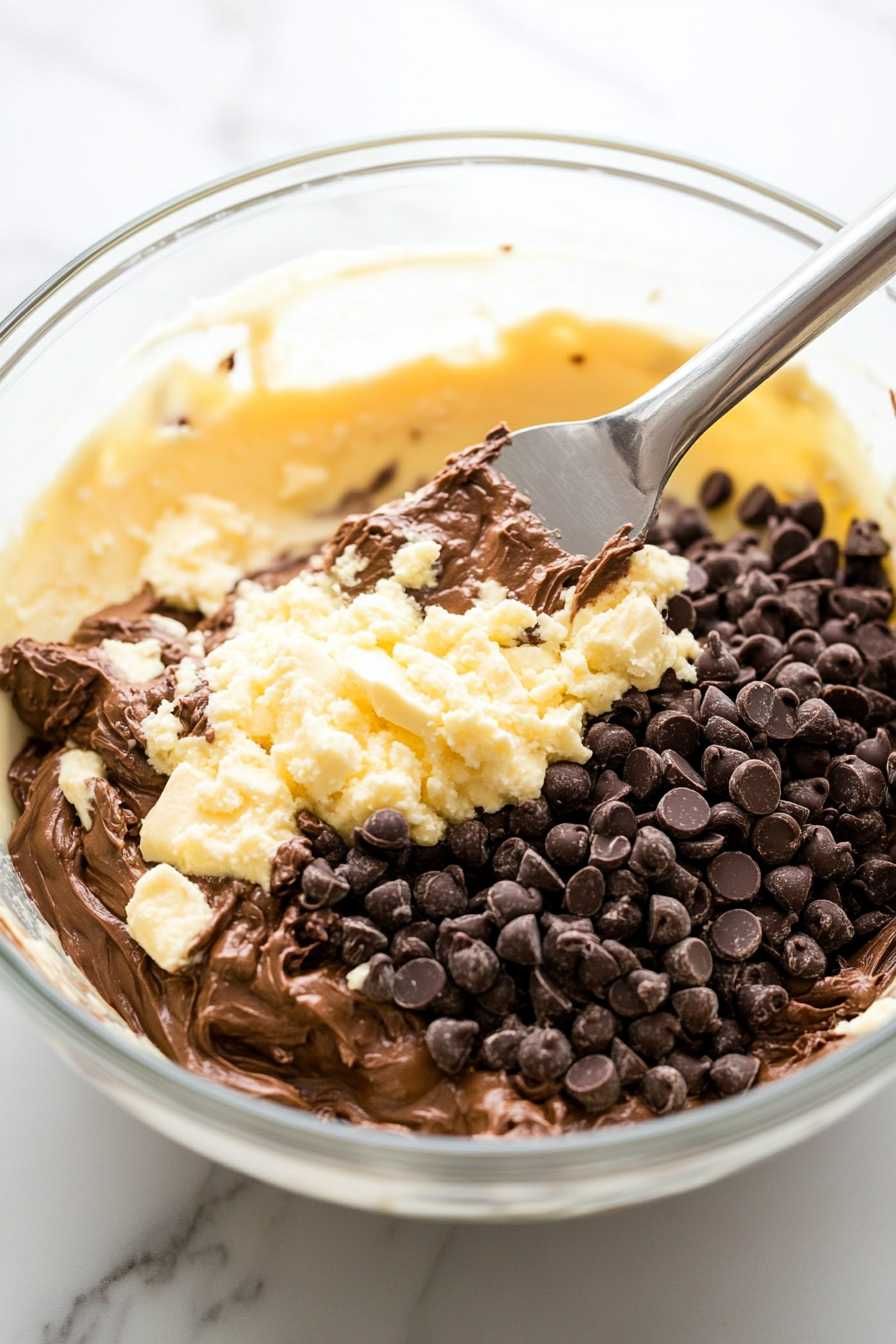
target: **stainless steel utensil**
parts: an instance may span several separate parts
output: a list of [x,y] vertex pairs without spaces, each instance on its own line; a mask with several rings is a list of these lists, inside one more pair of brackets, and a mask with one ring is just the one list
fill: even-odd
[[896,194],[894,190],[845,227],[746,314],[653,389],[624,408],[592,420],[536,426],[515,432],[496,465],[531,500],[533,509],[558,536],[565,550],[594,556],[622,524],[630,524],[635,534],[650,523],[673,468],[705,430],[792,356],[884,282],[896,269]]

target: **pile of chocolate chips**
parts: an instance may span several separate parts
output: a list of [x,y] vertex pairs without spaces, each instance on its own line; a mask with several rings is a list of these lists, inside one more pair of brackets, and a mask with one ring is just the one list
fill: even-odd
[[[698,509],[666,507],[648,539],[690,560],[690,587],[670,600],[666,619],[673,630],[692,629],[703,642],[695,687],[667,673],[654,693],[628,692],[584,733],[592,761],[550,765],[540,798],[456,825],[437,847],[414,847],[400,812],[379,810],[354,832],[352,846],[310,813],[299,816],[300,837],[280,849],[272,889],[295,897],[307,913],[300,936],[351,968],[370,963],[362,994],[425,1016],[427,1045],[438,1067],[455,1077],[468,1066],[509,1072],[523,1096],[540,1101],[562,1089],[589,1111],[599,1114],[632,1089],[658,1115],[677,1110],[690,1096],[730,1096],[751,1087],[761,1064],[751,1045],[770,1036],[791,995],[804,993],[893,918],[896,908],[894,767],[889,730],[896,727],[896,638],[886,623],[894,598],[882,562],[888,548],[874,522],[853,522],[842,553],[834,540],[820,538],[824,512],[817,498],[783,506],[760,484],[742,500],[737,515],[748,528],[723,545]],[[731,497],[731,478],[716,472],[705,481],[700,499],[709,510]]]

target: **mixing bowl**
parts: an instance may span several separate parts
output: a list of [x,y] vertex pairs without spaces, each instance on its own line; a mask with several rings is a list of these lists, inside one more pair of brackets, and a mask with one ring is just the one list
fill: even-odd
[[[641,146],[574,137],[503,132],[411,136],[338,147],[267,164],[200,188],[134,221],[81,255],[18,308],[0,327],[0,447],[4,470],[0,523],[7,544],[38,494],[66,463],[86,404],[120,357],[158,324],[172,322],[196,299],[217,295],[272,267],[323,250],[422,249],[457,255],[478,247],[511,244],[537,256],[537,293],[517,295],[520,309],[583,307],[591,315],[658,326],[699,340],[723,328],[831,234],[838,222],[821,211],[730,171]],[[647,1200],[706,1183],[810,1135],[860,1104],[896,1072],[896,1021],[856,1039],[815,1063],[745,1095],[655,1121],[557,1138],[460,1139],[363,1129],[255,1100],[185,1072],[129,1032],[74,968],[23,892],[4,848],[0,858],[0,974],[63,1056],[133,1115],[200,1153],[284,1188],[359,1207],[409,1215],[459,1219],[557,1218]],[[891,491],[896,445],[886,366],[896,332],[896,294],[884,289],[815,344],[802,361],[813,379],[832,394],[856,430],[856,475],[873,482],[877,515],[892,534]],[[17,736],[9,714],[4,766]]]

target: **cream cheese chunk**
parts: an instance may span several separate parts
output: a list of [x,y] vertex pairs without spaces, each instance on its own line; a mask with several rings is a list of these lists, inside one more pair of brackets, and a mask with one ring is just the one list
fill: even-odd
[[180,507],[168,510],[159,518],[148,540],[148,547],[140,569],[140,577],[152,585],[157,595],[177,607],[202,611],[204,615],[210,615],[218,609],[227,595],[242,576],[268,555],[269,538],[253,519],[230,501],[205,494],[187,495]]
[[213,916],[204,894],[198,886],[166,863],[148,870],[136,883],[133,896],[126,906],[127,928],[132,937],[161,968],[175,974],[186,966],[197,943],[210,926]]
[[126,642],[108,638],[103,640],[100,647],[103,654],[124,677],[132,683],[140,685],[147,684],[163,674],[165,669],[161,656],[161,647],[158,640],[150,638],[135,642]]
[[142,722],[151,763],[171,778],[144,822],[141,843],[144,856],[200,875],[241,877],[268,887],[275,849],[295,832],[294,811],[306,807],[346,836],[374,810],[391,806],[406,816],[414,842],[433,845],[449,825],[538,795],[549,762],[589,760],[581,735],[586,716],[602,714],[628,689],[652,690],[669,667],[684,681],[693,681],[698,646],[691,632],[672,633],[661,614],[669,596],[686,586],[688,561],[649,545],[634,555],[627,576],[573,617],[570,593],[565,607],[549,617],[497,592],[460,615],[433,604],[424,611],[395,577],[381,579],[372,592],[353,596],[320,572],[301,576],[269,592],[250,582],[239,586],[231,634],[207,658],[204,671],[211,689],[207,715],[215,740],[178,735],[169,702]]
[[97,781],[106,779],[106,771],[101,757],[94,751],[71,748],[61,754],[58,780],[60,789],[67,801],[75,808],[84,830],[89,831],[93,825],[92,810],[94,789]]

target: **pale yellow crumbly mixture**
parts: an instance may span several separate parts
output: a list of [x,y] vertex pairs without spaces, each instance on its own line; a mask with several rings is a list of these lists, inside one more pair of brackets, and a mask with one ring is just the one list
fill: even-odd
[[152,765],[171,778],[141,828],[143,857],[200,875],[241,877],[267,887],[275,849],[295,833],[295,809],[307,808],[347,835],[376,808],[395,807],[406,816],[415,842],[431,845],[442,837],[447,825],[538,795],[549,762],[588,760],[581,734],[586,716],[604,713],[627,688],[651,689],[669,667],[684,681],[693,681],[697,644],[690,632],[672,634],[661,615],[668,598],[686,584],[687,561],[650,545],[635,555],[628,576],[572,618],[569,603],[553,616],[541,615],[490,585],[478,604],[460,616],[433,605],[424,611],[404,587],[438,563],[429,543],[412,542],[395,556],[395,576],[354,598],[328,575],[301,577],[269,593],[251,582],[240,586],[232,635],[209,655],[204,669],[211,691],[208,714],[215,741],[181,736],[175,700],[167,701],[143,723]]

